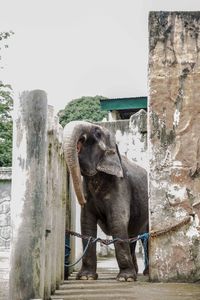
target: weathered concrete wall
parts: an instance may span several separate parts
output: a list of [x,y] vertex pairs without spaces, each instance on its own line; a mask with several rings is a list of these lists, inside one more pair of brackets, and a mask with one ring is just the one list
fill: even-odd
[[112,122],[102,122],[98,124],[105,127],[111,131],[115,135],[117,144],[120,152],[120,154],[127,156],[131,160],[135,162],[146,169],[148,168],[148,164],[147,141],[147,115],[145,110],[141,110],[131,116],[130,120],[119,120]]
[[52,108],[47,106],[47,98],[45,92],[38,90],[22,93],[19,101],[15,101],[14,126],[12,191],[11,212],[12,233],[11,248],[10,291],[9,300],[49,299],[51,294],[64,279],[64,258],[65,226],[69,218],[69,210],[66,214],[67,190],[67,174],[62,147],[62,128],[58,123],[58,119],[54,116]]
[[152,280],[189,280],[194,281],[200,279],[200,215],[199,211],[200,201],[200,101],[199,97],[200,85],[200,62],[199,58],[200,36],[200,12],[151,12],[149,19],[149,134],[150,168],[149,186],[150,196],[150,212],[151,230],[164,230],[165,234],[151,239],[150,258],[150,276]]
[[43,258],[45,253],[45,188],[46,174],[45,170],[46,162],[46,151],[47,101],[46,94],[40,90],[33,92],[24,92],[15,107],[14,138],[13,164],[11,213],[12,237],[10,283],[10,299],[21,299],[42,298],[44,289],[44,262]]
[[0,252],[9,251],[10,245],[10,233],[11,229],[10,218],[10,211],[11,191],[11,175],[12,173],[11,168],[0,168]]
[[45,284],[44,295],[46,300],[51,295],[64,279],[64,264],[65,252],[64,254],[65,246],[65,228],[68,227],[69,221],[69,208],[67,190],[68,185],[67,182],[67,170],[62,147],[62,135],[63,129],[59,123],[57,117],[55,116],[53,107],[49,106],[48,109],[48,120],[47,143],[47,159],[46,198],[46,230],[45,253],[46,251],[45,260]]
[[11,168],[0,168],[0,299],[8,299],[8,287],[9,271],[8,273],[9,268],[10,246],[11,225],[10,222],[10,212],[11,190]]

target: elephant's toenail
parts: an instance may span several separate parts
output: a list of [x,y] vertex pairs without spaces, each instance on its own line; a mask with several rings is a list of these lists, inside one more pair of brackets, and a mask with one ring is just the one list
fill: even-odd
[[95,280],[94,277],[90,276],[89,275],[88,280]]
[[131,282],[135,280],[131,277],[129,277],[128,279],[127,277],[127,282]]
[[120,277],[119,276],[118,281],[123,282],[125,282],[126,281],[124,277]]
[[88,279],[87,276],[81,276],[80,279],[83,280],[87,280]]

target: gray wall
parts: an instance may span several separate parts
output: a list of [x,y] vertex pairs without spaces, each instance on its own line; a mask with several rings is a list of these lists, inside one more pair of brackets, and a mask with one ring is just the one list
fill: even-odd
[[59,124],[52,107],[48,107],[46,93],[40,90],[28,92],[23,92],[14,104],[13,156],[12,181],[11,214],[12,233],[11,246],[9,292],[10,291],[9,299],[16,300],[45,299],[49,299],[51,295],[64,279],[65,237],[65,227],[69,220],[69,209],[67,189],[67,172],[62,145],[62,137],[63,129]]
[[121,155],[125,155],[129,159],[146,169],[148,169],[148,164],[147,141],[147,112],[141,109],[141,110],[131,116],[130,120],[119,120],[111,122],[101,122],[100,125],[105,127],[111,131],[115,135],[117,144]]
[[200,83],[200,68],[199,51],[200,37],[199,33],[200,23],[200,12],[152,12],[150,16],[149,79],[149,142],[150,164],[149,189],[151,213],[151,230],[164,231],[164,234],[151,238],[150,256],[151,254],[150,275],[152,280],[175,280],[195,281],[200,279],[200,215],[199,211],[200,203],[200,103],[199,97]]
[[9,251],[10,245],[11,221],[10,223],[10,211],[11,191],[11,168],[0,168],[0,252]]

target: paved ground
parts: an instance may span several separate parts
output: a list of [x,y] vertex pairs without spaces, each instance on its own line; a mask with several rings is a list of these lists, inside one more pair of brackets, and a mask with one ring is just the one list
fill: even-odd
[[[114,258],[102,258],[98,260],[98,269],[102,269],[116,271],[117,273],[118,269],[118,266],[116,258],[112,257]],[[139,273],[142,273],[144,269],[144,263],[142,257],[137,257],[138,269],[139,267]]]
[[0,300],[8,300],[8,276],[9,258],[9,252],[0,252]]
[[[115,278],[117,274],[117,265],[115,260],[111,259],[112,260],[103,260],[98,263],[98,269],[99,279],[96,281],[79,281],[75,280],[76,273],[75,272],[70,276],[69,280],[64,282],[60,289],[56,291],[55,295],[50,298],[53,300],[99,300],[97,299],[106,300],[114,299],[117,300],[131,300],[129,299],[138,300],[200,300],[200,284],[174,283],[150,283],[147,277],[139,274],[137,282],[117,282]],[[142,263],[140,260],[140,264],[142,267]]]
[[[200,284],[174,283],[149,283],[147,277],[140,275],[139,274],[137,282],[117,282],[115,279],[118,267],[115,259],[104,260],[98,261],[98,267],[99,279],[96,281],[79,281],[75,280],[76,273],[74,272],[69,279],[70,280],[64,282],[64,283],[51,299],[54,300],[99,300],[97,299],[106,300],[114,299],[117,300],[131,300],[129,299],[138,300],[200,300]],[[8,254],[4,253],[3,255],[1,252],[0,259],[0,300],[8,300]],[[139,259],[139,270],[141,271],[143,267],[143,262]]]

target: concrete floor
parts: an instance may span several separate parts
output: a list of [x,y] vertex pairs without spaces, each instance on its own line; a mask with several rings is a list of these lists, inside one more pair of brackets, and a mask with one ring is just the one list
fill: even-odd
[[8,270],[9,266],[9,252],[0,252],[0,300],[8,300],[8,282],[9,274]]
[[[119,282],[115,280],[118,271],[118,267],[115,259],[103,259],[98,262],[98,269],[99,279],[96,281],[93,280],[89,281],[79,281],[75,280],[76,272],[71,275],[68,281],[65,281],[63,285],[61,285],[60,289],[56,291],[55,295],[50,298],[53,300],[99,300],[97,299],[105,300],[109,299],[122,300],[126,300],[130,299],[137,300],[200,300],[200,284],[182,283],[150,283],[148,277],[142,275],[138,275],[138,280],[135,282]],[[143,268],[143,261],[139,258],[139,269]]]
[[[117,259],[112,258],[108,259],[102,259],[98,261],[98,267],[99,279],[96,281],[79,281],[75,280],[76,273],[75,272],[70,276],[69,280],[64,282],[60,289],[56,291],[55,295],[50,298],[53,300],[99,300],[97,299],[105,300],[109,299],[122,300],[126,300],[130,299],[137,300],[200,300],[200,283],[196,284],[184,283],[151,283],[148,281],[148,277],[141,275],[138,276],[138,280],[135,282],[117,282],[115,278],[118,272],[118,268],[116,260]],[[0,262],[0,300],[8,300],[8,253],[1,253]],[[139,265],[139,271],[143,270],[143,262],[140,258],[138,259]]]
[[[112,270],[117,272],[118,270],[118,266],[117,261],[115,257],[111,258],[99,258],[98,261],[98,266],[97,264],[98,269]],[[144,264],[143,259],[142,257],[137,257],[137,261],[139,270],[139,273],[142,273],[144,268]]]

